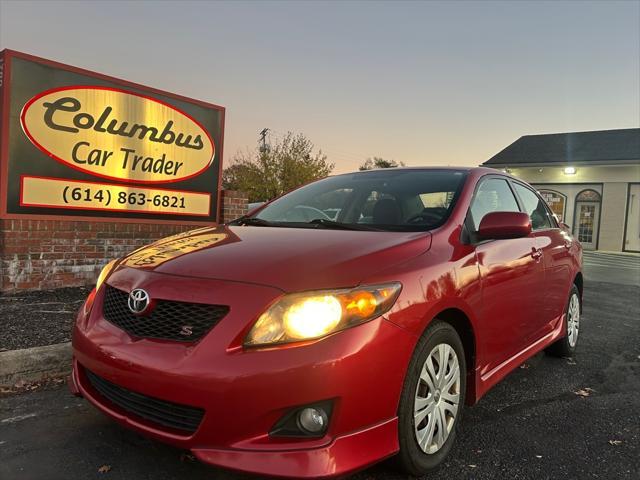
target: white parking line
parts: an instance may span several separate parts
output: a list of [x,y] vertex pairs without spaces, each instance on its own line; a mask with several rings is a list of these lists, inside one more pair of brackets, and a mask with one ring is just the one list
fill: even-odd
[[13,417],[11,417],[1,420],[0,423],[15,423],[30,418],[35,417],[38,415],[35,413],[31,413],[29,414],[21,415]]

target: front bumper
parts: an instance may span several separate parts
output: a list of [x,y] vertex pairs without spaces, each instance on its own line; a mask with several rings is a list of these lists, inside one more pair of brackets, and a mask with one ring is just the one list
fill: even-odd
[[[135,339],[102,318],[101,293],[97,295],[89,318],[79,315],[73,338],[74,360],[71,388],[82,395],[103,412],[123,425],[161,441],[190,450],[202,462],[247,472],[294,478],[316,478],[346,474],[394,454],[398,449],[396,412],[404,376],[416,339],[404,330],[380,318],[304,346],[257,350],[246,350],[234,347],[250,325],[250,319],[280,293],[266,287],[199,280],[195,289],[187,278],[162,276],[126,271],[110,280],[116,287],[128,289],[143,286],[153,296],[178,300],[178,292],[189,291],[189,301],[206,300],[213,303],[219,301],[212,292],[224,292],[232,310],[208,335],[195,345],[147,339]],[[85,369],[125,389],[158,399],[204,409],[205,414],[197,430],[191,433],[172,430],[138,417],[112,403],[97,392],[87,378]],[[268,433],[279,419],[293,408],[325,400],[334,402],[327,433],[321,438],[277,438]]]

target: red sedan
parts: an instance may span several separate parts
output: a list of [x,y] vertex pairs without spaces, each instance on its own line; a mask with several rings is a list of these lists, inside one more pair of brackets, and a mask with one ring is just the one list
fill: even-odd
[[379,170],[334,176],[306,185],[225,226],[201,229],[162,240],[107,265],[78,316],[73,338],[74,368],[70,387],[116,421],[143,434],[189,450],[202,462],[248,472],[295,478],[329,477],[348,473],[393,455],[409,474],[420,475],[442,463],[454,443],[464,405],[474,405],[490,388],[539,350],[562,356],[574,354],[579,332],[583,282],[581,246],[558,221],[535,190],[520,180],[490,169],[419,168]]

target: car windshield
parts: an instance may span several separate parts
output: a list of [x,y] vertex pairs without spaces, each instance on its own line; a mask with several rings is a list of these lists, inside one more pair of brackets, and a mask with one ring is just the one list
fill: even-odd
[[236,223],[263,226],[298,227],[318,227],[363,230],[403,231],[422,231],[435,228],[443,224],[449,216],[466,176],[465,171],[453,170],[388,169],[329,177],[300,188],[272,202],[254,215]]

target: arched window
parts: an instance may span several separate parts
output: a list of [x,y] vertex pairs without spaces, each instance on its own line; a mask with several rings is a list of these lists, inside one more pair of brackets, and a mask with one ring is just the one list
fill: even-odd
[[550,207],[552,211],[561,223],[565,218],[566,200],[567,196],[563,194],[554,190],[546,189],[537,190],[538,192]]
[[600,194],[596,191],[591,189],[587,189],[581,191],[576,197],[576,202],[584,201],[589,202],[600,202],[601,198]]
[[585,189],[577,194],[576,199],[574,221],[574,232],[585,249],[597,249],[597,242],[599,230],[599,224],[601,201],[601,195],[596,191],[592,189]]

